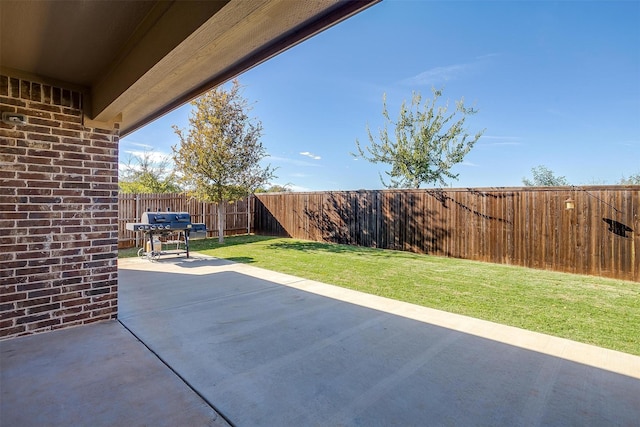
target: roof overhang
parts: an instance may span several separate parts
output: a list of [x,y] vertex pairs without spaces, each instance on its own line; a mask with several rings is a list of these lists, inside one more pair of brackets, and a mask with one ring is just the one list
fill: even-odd
[[40,1],[26,0],[0,0],[0,64],[3,74],[19,76],[82,91],[84,95],[83,108],[87,119],[105,123],[120,121],[121,135],[126,135],[208,90],[374,4],[381,0],[348,1],[344,0],[251,0],[185,1],[147,0],[125,1],[99,0]]

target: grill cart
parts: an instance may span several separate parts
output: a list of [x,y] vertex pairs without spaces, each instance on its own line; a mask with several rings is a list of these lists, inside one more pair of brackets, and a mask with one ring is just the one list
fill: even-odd
[[189,259],[189,239],[206,238],[206,225],[202,223],[192,223],[190,214],[186,212],[169,212],[143,212],[140,223],[127,223],[125,229],[136,232],[140,232],[144,234],[143,243],[143,247],[139,249],[138,254],[141,257],[145,257],[150,260],[157,260],[162,255],[172,254],[177,255],[185,254]]

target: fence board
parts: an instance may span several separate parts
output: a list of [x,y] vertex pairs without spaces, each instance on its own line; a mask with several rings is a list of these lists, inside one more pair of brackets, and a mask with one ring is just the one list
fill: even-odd
[[[400,250],[592,275],[640,281],[640,260],[636,252],[640,242],[640,186],[591,186],[587,187],[550,187],[528,188],[402,190],[263,194],[255,195],[255,233],[291,237],[312,240]],[[566,211],[564,201],[569,197],[575,200],[575,210]]]

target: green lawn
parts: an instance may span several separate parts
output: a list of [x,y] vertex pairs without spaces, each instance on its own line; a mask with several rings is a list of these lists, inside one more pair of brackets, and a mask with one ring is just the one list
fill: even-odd
[[[633,354],[640,355],[640,283],[586,276],[543,271],[518,267],[384,250],[260,236],[240,236],[226,239],[225,244],[219,245],[215,239],[192,241],[191,249],[208,255],[231,260],[386,297],[553,335]],[[135,255],[135,250],[121,251],[120,257]]]

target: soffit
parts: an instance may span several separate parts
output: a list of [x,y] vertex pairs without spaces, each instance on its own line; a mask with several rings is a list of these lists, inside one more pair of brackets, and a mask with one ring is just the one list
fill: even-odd
[[141,0],[133,1],[73,0],[63,1],[0,0],[0,65],[6,74],[20,74],[81,89],[85,92],[85,115],[92,120],[107,122],[119,118],[123,135],[127,134],[205,91],[230,79],[263,61],[377,2],[378,0],[349,1],[341,0],[258,0],[180,1]]

